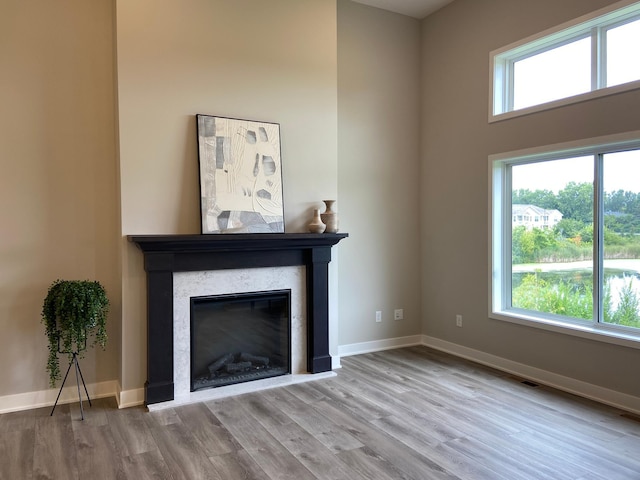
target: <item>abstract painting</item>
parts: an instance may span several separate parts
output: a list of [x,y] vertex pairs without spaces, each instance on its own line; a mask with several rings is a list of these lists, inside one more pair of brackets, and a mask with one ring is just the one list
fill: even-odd
[[202,233],[284,233],[284,218],[279,124],[196,114],[199,154],[201,208]]

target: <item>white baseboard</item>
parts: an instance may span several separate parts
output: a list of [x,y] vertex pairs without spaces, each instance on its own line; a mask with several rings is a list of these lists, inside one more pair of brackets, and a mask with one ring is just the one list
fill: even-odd
[[[29,392],[5,396],[0,397],[0,414],[51,406],[55,404],[59,389],[50,389],[41,391]],[[103,398],[116,396],[117,381],[106,381],[95,384],[87,384],[87,389],[91,399]],[[63,388],[58,404],[72,403],[78,401],[78,388],[74,381]],[[81,386],[82,399],[86,399],[85,393]]]
[[332,370],[343,368],[341,367],[340,356],[341,355],[334,355],[331,357],[332,363],[331,361],[332,365],[331,366]]
[[551,387],[640,415],[640,398],[557,374],[480,351],[428,336],[422,336],[422,344],[429,347],[497,369]]
[[423,340],[421,335],[414,335],[412,336],[400,337],[375,341],[344,345],[338,347],[339,357],[355,355],[372,352],[405,347],[419,345],[421,345]]
[[144,404],[145,394],[144,388],[133,389],[127,390],[122,390],[120,385],[118,383],[117,387],[118,387],[116,398],[118,403],[118,409],[127,408],[142,405]]

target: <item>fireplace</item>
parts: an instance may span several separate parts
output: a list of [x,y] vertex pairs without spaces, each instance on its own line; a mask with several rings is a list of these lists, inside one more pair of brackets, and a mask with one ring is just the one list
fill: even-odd
[[[296,302],[303,313],[293,315],[296,324],[291,332],[304,335],[304,353],[293,352],[292,364],[303,364],[304,372],[313,373],[331,372],[332,362],[329,352],[329,306],[328,265],[331,259],[331,248],[349,235],[344,233],[334,234],[296,234],[165,235],[128,236],[129,241],[136,243],[144,255],[144,266],[147,276],[147,381],[145,385],[145,403],[149,405],[172,401],[176,395],[189,390],[190,356],[174,355],[174,349],[189,349],[189,322],[187,313],[174,313],[174,304],[177,312],[189,311],[189,297],[212,295],[211,291],[229,284],[227,273],[240,272],[240,279],[250,275],[245,272],[259,272],[265,278],[259,290],[286,289],[290,287],[274,285],[292,275],[302,278],[303,302]],[[197,293],[190,293],[183,302],[185,282],[201,290]],[[287,270],[302,270],[302,275],[292,272],[282,276],[281,269]],[[237,290],[220,292],[215,294],[243,293]],[[174,299],[174,288],[180,292],[179,301]]]
[[190,354],[191,358],[190,372],[192,392],[208,388],[212,388],[279,376],[291,373],[290,290],[242,293],[191,298],[191,326],[190,330],[191,342]]

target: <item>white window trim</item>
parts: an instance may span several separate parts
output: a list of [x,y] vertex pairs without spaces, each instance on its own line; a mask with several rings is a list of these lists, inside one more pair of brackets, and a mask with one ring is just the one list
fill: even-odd
[[640,149],[640,130],[624,133],[497,154],[489,156],[489,200],[489,270],[491,274],[489,285],[489,318],[518,324],[550,331],[633,348],[640,349],[640,333],[632,332],[598,323],[585,324],[581,322],[574,323],[569,319],[551,314],[537,313],[507,307],[506,299],[511,289],[511,273],[504,250],[510,251],[511,237],[511,214],[506,193],[511,191],[510,179],[504,172],[508,165],[518,164],[536,161],[566,158],[595,154],[595,152],[604,150],[610,152],[634,149]]
[[638,17],[640,2],[636,0],[623,0],[614,4],[506,46],[490,52],[490,70],[488,119],[491,123],[590,100],[633,90],[640,89],[640,80],[630,82],[605,88],[606,78],[601,65],[606,63],[606,44],[594,45],[593,51],[601,52],[592,60],[592,91],[516,110],[510,110],[511,91],[510,65],[514,60],[554,48],[581,38],[588,37],[593,29],[606,31]]

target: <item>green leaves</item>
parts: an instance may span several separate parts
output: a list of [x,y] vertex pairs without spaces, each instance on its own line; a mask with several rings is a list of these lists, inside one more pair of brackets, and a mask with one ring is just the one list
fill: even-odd
[[620,292],[620,294],[617,308],[614,312],[609,308],[610,315],[607,320],[611,323],[634,327],[640,327],[640,300],[635,293],[631,279],[629,279],[624,284]]
[[562,247],[571,245],[565,241],[552,230],[543,230],[536,228],[528,230],[523,226],[518,226],[513,229],[512,236],[512,261],[514,264],[525,263],[537,263],[546,258],[553,258]]
[[[593,307],[592,282],[577,283],[561,280],[553,282],[542,279],[536,272],[525,276],[519,286],[513,290],[512,299],[512,305],[518,308],[561,315],[578,319],[591,320],[593,316]],[[628,278],[619,292],[619,296],[614,300],[611,291],[610,281],[605,281],[603,296],[603,319],[605,323],[622,325],[640,328],[640,299],[633,289],[632,281]]]
[[513,290],[512,303],[514,307],[566,316],[574,318],[589,320],[593,318],[593,312],[592,283],[589,282],[579,285],[564,281],[554,282],[554,283],[544,280],[534,273],[525,276],[520,286]]
[[50,286],[42,308],[42,319],[49,342],[49,353],[47,365],[51,387],[55,386],[55,382],[61,378],[58,359],[58,353],[67,353],[70,357],[73,352],[82,353],[87,347],[88,336],[94,334],[94,339],[90,346],[97,344],[104,348],[107,340],[106,325],[106,320],[109,308],[109,301],[102,285],[96,281],[67,281],[58,279]]

